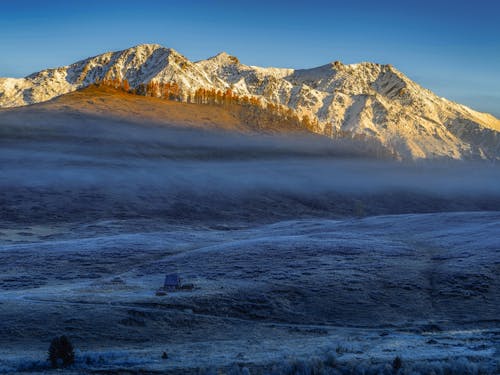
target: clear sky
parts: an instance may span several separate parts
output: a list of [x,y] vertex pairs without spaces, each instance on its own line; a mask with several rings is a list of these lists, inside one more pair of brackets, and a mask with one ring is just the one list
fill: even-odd
[[142,43],[158,43],[175,49],[192,60],[207,58],[223,50],[236,56],[244,63],[253,65],[303,68],[317,66],[336,60],[348,63],[367,61],[392,64],[419,83],[440,95],[500,117],[500,0],[421,0],[293,1],[266,1],[180,0],[174,1],[122,0],[46,1],[0,0],[0,76],[20,77],[45,68],[65,65],[102,52],[123,49]]

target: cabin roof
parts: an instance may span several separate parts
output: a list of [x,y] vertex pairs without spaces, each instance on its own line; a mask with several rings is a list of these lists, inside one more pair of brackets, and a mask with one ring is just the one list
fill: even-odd
[[164,286],[176,286],[180,284],[180,278],[178,274],[169,274],[165,276]]

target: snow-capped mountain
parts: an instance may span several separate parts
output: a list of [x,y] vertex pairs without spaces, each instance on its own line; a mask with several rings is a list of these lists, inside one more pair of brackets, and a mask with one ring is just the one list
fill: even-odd
[[318,121],[317,132],[329,136],[341,134],[359,134],[377,139],[404,159],[433,158],[447,157],[457,159],[481,158],[486,159],[500,159],[500,121],[491,115],[482,113],[440,97],[418,85],[392,66],[369,63],[346,65],[336,61],[316,68],[300,70],[249,66],[240,63],[236,57],[223,53],[205,60],[192,62],[174,50],[153,44],[145,44],[121,51],[107,53],[86,59],[67,66],[42,71],[20,79],[0,78],[0,108],[13,107],[42,102],[103,80],[127,80],[132,89],[149,82],[162,83],[176,83],[180,90],[182,100],[187,100],[198,88],[221,90],[231,89],[234,94],[259,97],[263,103],[275,103],[291,108],[300,116],[307,116]]

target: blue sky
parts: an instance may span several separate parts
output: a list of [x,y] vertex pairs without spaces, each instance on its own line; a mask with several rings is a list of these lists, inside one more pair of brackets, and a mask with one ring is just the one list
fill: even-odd
[[244,64],[301,68],[317,66],[336,60],[348,63],[367,61],[392,64],[417,82],[443,96],[500,116],[500,0],[452,1],[373,0],[341,1],[235,1],[212,0],[196,1],[126,1],[29,1],[0,1],[0,76],[20,77],[45,68],[68,64],[83,58],[107,51],[123,49],[140,43],[158,43],[175,49],[192,60],[203,59],[224,50],[237,56]]

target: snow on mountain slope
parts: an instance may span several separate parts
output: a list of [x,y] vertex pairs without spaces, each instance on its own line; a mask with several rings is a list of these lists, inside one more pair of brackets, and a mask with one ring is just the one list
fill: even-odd
[[468,159],[473,158],[500,159],[500,120],[440,97],[421,87],[390,65],[367,63],[344,65],[338,61],[315,68],[299,70],[248,66],[240,63],[236,57],[221,53],[211,58],[193,63],[174,50],[154,44],[144,44],[122,51],[107,53],[86,59],[64,67],[45,70],[20,79],[0,78],[0,108],[14,107],[46,101],[105,79],[127,80],[132,88],[149,82],[170,83],[175,82],[179,87],[183,101],[200,88],[222,90],[231,89],[235,94],[259,97],[263,103],[277,103],[291,108],[299,115],[319,120],[317,132],[330,136],[341,134],[358,134],[377,139],[403,159],[436,158]]

